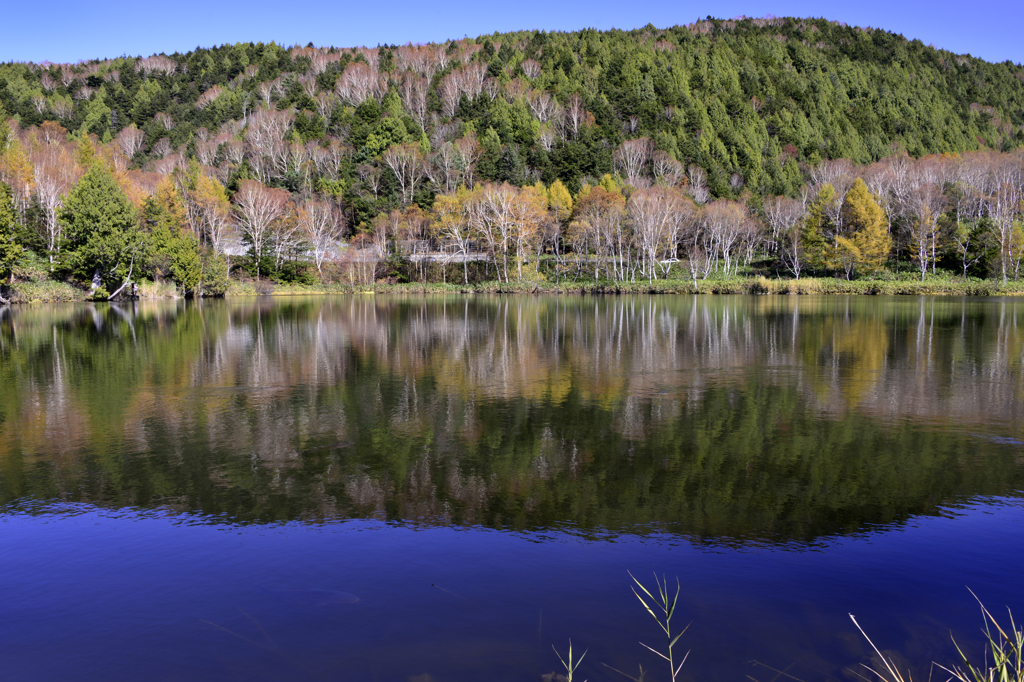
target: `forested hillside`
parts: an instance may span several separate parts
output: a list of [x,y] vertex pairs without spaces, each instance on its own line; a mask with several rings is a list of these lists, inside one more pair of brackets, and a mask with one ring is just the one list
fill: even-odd
[[[497,34],[439,44],[347,48],[236,44],[176,54],[63,64],[0,64],[0,105],[8,122],[0,142],[0,180],[7,183],[23,246],[53,264],[53,271],[85,278],[92,262],[73,265],[59,254],[69,248],[67,196],[96,160],[103,160],[135,210],[144,239],[122,241],[121,251],[135,253],[143,276],[167,274],[181,249],[224,252],[224,239],[236,230],[251,248],[253,272],[283,273],[289,260],[311,260],[319,273],[339,237],[358,237],[387,257],[399,232],[436,239],[431,247],[487,251],[499,278],[509,278],[508,252],[520,271],[528,253],[601,255],[594,239],[568,239],[571,223],[582,224],[572,208],[596,186],[626,202],[635,190],[670,188],[697,207],[714,200],[737,200],[766,227],[762,197],[801,197],[805,209],[824,183],[840,189],[827,160],[849,161],[844,192],[852,187],[853,168],[891,157],[1013,151],[1024,145],[1024,67],[951,54],[882,30],[847,26],[822,19],[748,18],[632,31]],[[528,240],[505,234],[501,245],[479,230],[454,237],[454,223],[470,223],[471,188],[507,185],[515,196],[532,190],[538,223]],[[680,237],[632,247],[650,260],[645,276],[656,260],[687,256]],[[842,215],[837,207],[818,231],[841,250]],[[834,253],[817,259],[818,267],[857,272]],[[890,210],[885,227],[900,245],[900,214]],[[715,242],[714,270],[732,261]],[[126,257],[109,269],[124,281]],[[152,265],[154,247],[162,253],[163,268]],[[878,187],[871,187],[875,203],[885,204]],[[952,183],[934,177],[943,194]]]
[[[1010,149],[1024,142],[1024,68],[955,55],[879,30],[849,27],[824,20],[748,19],[740,21],[711,20],[664,30],[558,33],[530,32],[489,36],[444,44],[349,49],[240,44],[177,54],[58,65],[12,64],[0,66],[0,103],[26,127],[53,120],[75,134],[92,133],[106,140],[133,126],[144,134],[124,146],[139,167],[174,154],[200,157],[206,166],[239,166],[229,149],[212,154],[211,143],[229,144],[252,114],[264,110],[288,113],[270,132],[270,142],[340,144],[347,149],[340,173],[355,178],[354,167],[372,161],[393,142],[419,142],[428,152],[474,132],[483,146],[478,179],[515,182],[561,180],[574,192],[585,176],[598,177],[613,170],[612,152],[623,140],[644,137],[678,160],[705,167],[712,193],[726,196],[739,181],[760,193],[791,194],[802,184],[795,162],[843,157],[864,164],[903,149],[912,156],[987,148]],[[254,171],[297,191],[304,178],[286,167]]]

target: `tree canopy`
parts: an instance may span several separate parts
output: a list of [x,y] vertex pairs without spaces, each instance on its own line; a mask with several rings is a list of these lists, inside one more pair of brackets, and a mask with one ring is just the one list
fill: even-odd
[[22,254],[23,249],[16,240],[16,219],[10,189],[5,183],[0,182],[0,281],[9,276],[13,267]]
[[78,277],[89,278],[108,289],[118,286],[128,278],[137,257],[141,255],[142,243],[136,221],[136,212],[115,179],[113,172],[103,163],[95,161],[67,196],[59,217],[64,227],[64,266]]

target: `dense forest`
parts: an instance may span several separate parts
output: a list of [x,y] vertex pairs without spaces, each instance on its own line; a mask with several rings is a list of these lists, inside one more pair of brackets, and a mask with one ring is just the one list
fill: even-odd
[[93,297],[115,296],[130,280],[171,281],[181,293],[223,293],[229,268],[246,277],[282,280],[476,279],[602,278],[623,282],[685,273],[696,280],[759,265],[778,274],[876,275],[901,266],[1016,279],[1024,247],[1020,218],[1024,136],[1024,67],[953,54],[879,29],[851,27],[827,19],[773,18],[704,21],[663,30],[500,33],[438,44],[349,48],[236,44],[189,52],[66,64],[0,64],[0,268],[9,283],[39,275],[90,284]]

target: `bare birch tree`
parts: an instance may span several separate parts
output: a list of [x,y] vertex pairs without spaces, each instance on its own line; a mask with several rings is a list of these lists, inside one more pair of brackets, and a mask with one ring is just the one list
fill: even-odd
[[283,216],[290,197],[286,191],[267,187],[255,180],[242,180],[233,198],[236,221],[245,238],[251,246],[256,263],[257,280],[260,275],[260,260],[264,257],[271,238],[271,228],[274,222]]
[[299,204],[297,213],[298,223],[312,247],[314,259],[318,272],[322,273],[322,265],[331,247],[339,242],[345,227],[344,215],[340,208],[331,202],[313,199],[307,199]]

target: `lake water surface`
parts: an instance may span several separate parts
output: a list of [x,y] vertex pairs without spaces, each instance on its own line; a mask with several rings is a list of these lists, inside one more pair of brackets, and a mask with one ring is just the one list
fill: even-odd
[[578,680],[627,680],[607,666],[665,681],[668,670],[638,642],[661,646],[664,638],[631,591],[629,571],[653,588],[654,572],[680,582],[679,626],[693,622],[678,646],[690,651],[683,680],[774,680],[779,669],[801,680],[849,680],[871,652],[847,617],[852,611],[877,643],[925,680],[929,661],[958,662],[949,633],[981,657],[981,616],[968,586],[997,614],[1008,605],[1024,616],[1024,300],[886,297],[341,297],[0,308],[0,668],[3,680],[534,680],[561,668],[551,646],[587,653]]

